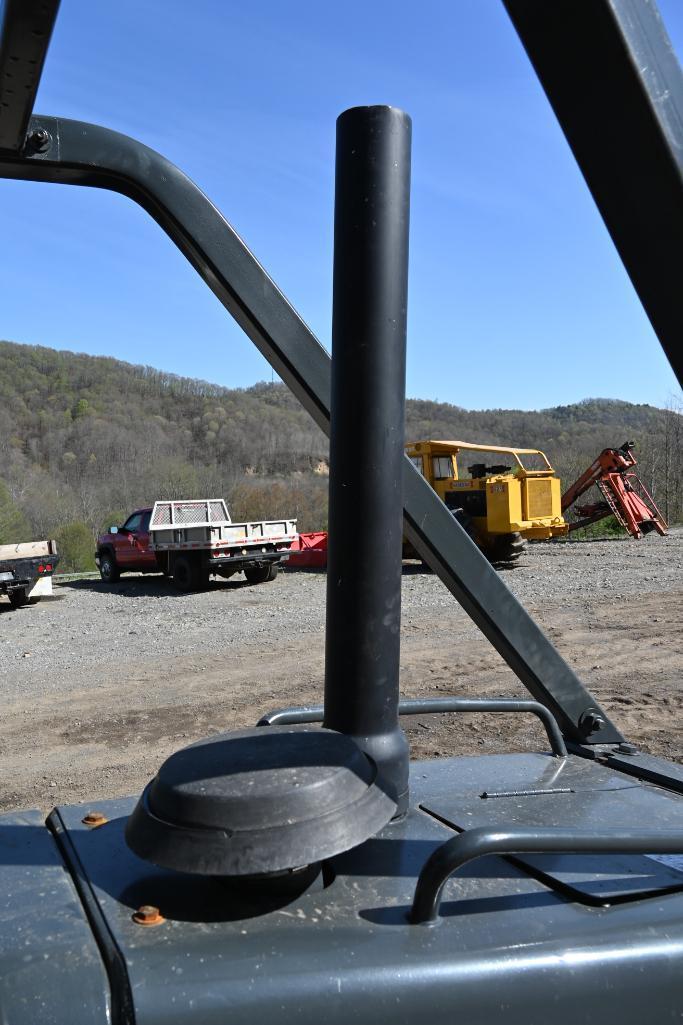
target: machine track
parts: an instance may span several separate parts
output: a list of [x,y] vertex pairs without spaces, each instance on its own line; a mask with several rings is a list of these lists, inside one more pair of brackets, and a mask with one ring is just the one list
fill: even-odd
[[517,532],[490,537],[483,542],[477,533],[471,518],[463,509],[455,509],[453,514],[463,528],[495,568],[513,568],[526,549],[526,540]]
[[518,532],[508,534],[498,535],[488,547],[482,549],[495,567],[509,567],[514,566],[525,551],[527,543],[525,538]]

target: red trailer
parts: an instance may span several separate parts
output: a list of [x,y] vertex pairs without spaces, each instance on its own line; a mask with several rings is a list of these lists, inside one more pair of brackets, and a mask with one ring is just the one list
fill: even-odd
[[300,533],[292,544],[286,568],[309,568],[324,569],[327,565],[327,558],[328,536],[327,532],[313,532],[309,533]]

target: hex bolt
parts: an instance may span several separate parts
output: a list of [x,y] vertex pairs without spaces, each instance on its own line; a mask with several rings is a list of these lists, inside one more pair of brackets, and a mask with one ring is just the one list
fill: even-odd
[[619,754],[630,756],[634,755],[638,753],[638,748],[634,744],[627,742],[622,742],[618,744],[616,749]]
[[49,147],[51,143],[51,137],[46,128],[38,128],[31,132],[27,138],[27,147],[34,152],[39,153],[45,152]]
[[585,736],[588,736],[599,731],[605,727],[606,721],[597,709],[589,708],[581,716],[579,722],[579,727]]
[[132,914],[132,919],[136,924],[149,927],[159,925],[165,921],[158,908],[151,905],[142,905]]
[[107,824],[108,820],[100,811],[91,811],[86,814],[82,820],[82,823],[89,827],[94,828]]

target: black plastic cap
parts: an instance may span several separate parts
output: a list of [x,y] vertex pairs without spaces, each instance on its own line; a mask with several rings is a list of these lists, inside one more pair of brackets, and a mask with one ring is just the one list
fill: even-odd
[[396,811],[396,801],[378,785],[376,765],[351,738],[330,730],[306,726],[287,726],[243,730],[211,738],[174,753],[161,767],[155,779],[147,786],[126,827],[126,842],[137,855],[153,864],[189,873],[228,876],[241,876],[283,871],[319,861],[356,846],[381,829]]

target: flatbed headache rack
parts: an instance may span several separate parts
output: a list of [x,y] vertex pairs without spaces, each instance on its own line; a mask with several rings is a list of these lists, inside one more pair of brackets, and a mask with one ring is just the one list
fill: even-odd
[[247,550],[265,545],[268,549],[288,551],[297,536],[295,520],[281,519],[262,521],[232,522],[224,499],[209,499],[205,500],[183,500],[157,501],[152,510],[149,529],[152,540],[150,546],[156,552],[196,548],[207,548],[215,551],[242,544]]

